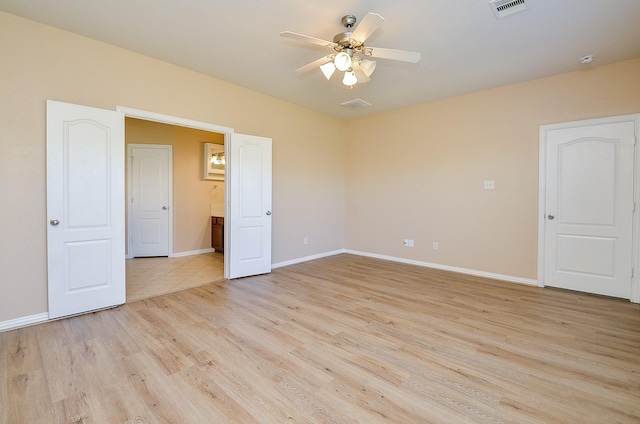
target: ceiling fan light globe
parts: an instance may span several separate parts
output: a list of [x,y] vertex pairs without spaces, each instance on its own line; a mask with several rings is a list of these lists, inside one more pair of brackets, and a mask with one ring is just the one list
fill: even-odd
[[343,84],[347,86],[351,86],[355,85],[358,81],[354,71],[348,71],[344,73]]
[[362,59],[360,63],[360,66],[363,71],[367,77],[370,77],[374,71],[376,66],[377,61],[366,60],[368,59]]
[[319,67],[327,80],[329,80],[335,71],[336,67],[333,62],[327,62],[327,63]]
[[352,64],[352,60],[350,56],[346,53],[345,52],[341,52],[336,55],[334,62],[335,66],[338,70],[342,71],[346,71],[350,68]]

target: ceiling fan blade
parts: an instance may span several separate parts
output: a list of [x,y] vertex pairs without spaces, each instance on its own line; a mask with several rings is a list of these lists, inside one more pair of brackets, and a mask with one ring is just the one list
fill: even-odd
[[361,21],[357,26],[350,37],[358,42],[362,43],[382,25],[385,20],[381,15],[374,13],[369,12]]
[[336,45],[330,41],[292,32],[290,31],[285,31],[280,33],[281,36],[287,38],[305,42],[322,46],[332,48]]
[[421,58],[421,53],[408,51],[391,49],[374,47],[366,47],[365,54],[368,56],[379,58],[413,63],[417,63]]
[[297,69],[295,72],[300,73],[304,73],[316,68],[332,60],[332,56],[330,55],[326,55],[328,56],[323,57],[312,62]]

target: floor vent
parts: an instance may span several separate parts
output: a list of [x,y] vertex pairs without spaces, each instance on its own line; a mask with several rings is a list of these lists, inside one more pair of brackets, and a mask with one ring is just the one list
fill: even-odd
[[524,11],[527,8],[525,0],[490,0],[490,5],[496,18],[500,19],[518,12]]
[[372,106],[371,104],[361,99],[355,99],[353,100],[341,103],[342,106],[349,109],[354,110],[356,110]]

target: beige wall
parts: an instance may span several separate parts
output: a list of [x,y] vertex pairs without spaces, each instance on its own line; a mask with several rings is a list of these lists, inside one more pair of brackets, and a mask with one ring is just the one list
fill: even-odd
[[[640,112],[640,59],[637,59],[448,99],[351,121],[347,147],[347,202],[346,247],[350,249],[461,268],[529,279],[537,279],[538,146],[540,125]],[[483,180],[495,180],[495,191],[484,191]],[[403,247],[403,238],[415,239],[415,248]],[[438,252],[431,249],[434,241],[440,243]]]
[[[0,12],[0,129],[0,196],[2,200],[0,250],[0,322],[47,312],[45,150],[45,101],[49,99],[114,110],[118,105],[196,120],[233,128],[236,132],[271,137],[273,141],[273,263],[339,249],[344,246],[344,157],[345,123],[340,120],[166,63],[128,51]],[[310,244],[303,247],[302,239],[309,236]]]
[[172,253],[193,252],[211,247],[210,232],[210,207],[212,203],[223,206],[225,181],[203,180],[203,165],[204,143],[224,144],[224,138],[222,134],[131,118],[125,118],[125,136],[126,144],[160,144],[172,146],[173,194],[173,240]]

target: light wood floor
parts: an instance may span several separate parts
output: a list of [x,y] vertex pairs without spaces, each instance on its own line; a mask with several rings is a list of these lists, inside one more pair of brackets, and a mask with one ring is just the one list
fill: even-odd
[[487,423],[640,423],[640,307],[625,301],[552,289],[523,286],[349,255],[339,255],[275,270],[267,275],[216,283],[124,305],[115,309],[0,333],[0,423]]
[[181,257],[165,257],[135,258],[126,260],[126,301],[130,302],[199,286],[223,279],[224,275],[224,255],[218,251],[203,254]]

